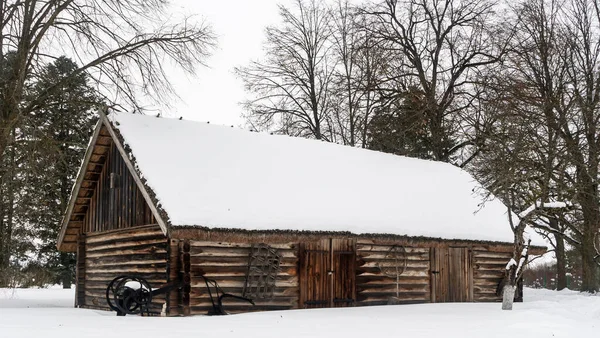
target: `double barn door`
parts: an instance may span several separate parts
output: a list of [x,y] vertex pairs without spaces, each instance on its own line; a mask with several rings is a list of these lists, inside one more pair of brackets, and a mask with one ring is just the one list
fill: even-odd
[[355,241],[347,239],[326,239],[315,242],[303,243],[300,249],[300,308],[344,307],[354,306],[355,302],[356,286],[355,280],[356,272],[356,254]]

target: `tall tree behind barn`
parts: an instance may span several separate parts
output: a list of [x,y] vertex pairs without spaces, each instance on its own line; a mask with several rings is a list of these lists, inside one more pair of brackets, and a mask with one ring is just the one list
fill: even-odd
[[[21,118],[18,126],[13,130],[14,140],[9,148],[9,155],[2,177],[3,198],[6,203],[1,204],[0,241],[0,252],[2,256],[0,271],[14,283],[26,286],[31,284],[60,283],[69,288],[74,274],[74,255],[57,252],[54,242],[59,230],[59,222],[66,206],[75,177],[96,119],[93,109],[101,101],[88,85],[86,75],[82,73],[61,85],[59,90],[47,97],[45,106]],[[30,84],[24,104],[52,84],[60,81],[78,67],[71,60],[61,57],[44,67],[37,77],[29,79]],[[6,61],[14,60],[10,54]]]

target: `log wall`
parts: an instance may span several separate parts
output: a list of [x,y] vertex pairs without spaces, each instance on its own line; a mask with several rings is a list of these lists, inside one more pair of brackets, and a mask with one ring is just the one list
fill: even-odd
[[[144,278],[155,288],[167,283],[167,271],[168,241],[157,224],[99,233],[86,234],[84,247],[85,253],[84,257],[80,256],[85,260],[82,271],[77,272],[78,276],[85,276],[83,287],[84,296],[81,300],[80,307],[109,310],[105,297],[106,288],[111,280],[120,275],[132,275]],[[157,314],[161,312],[165,301],[165,295],[153,297],[151,312]],[[77,268],[81,270],[79,262]]]
[[502,300],[501,296],[496,296],[496,290],[498,285],[502,279],[504,274],[506,265],[512,256],[512,252],[498,252],[482,249],[472,250],[472,253],[474,270],[473,277],[473,283],[474,295],[473,300],[477,302],[497,302]]
[[89,202],[90,203],[83,221],[83,233],[99,232],[156,223],[155,218],[135,182],[113,141],[105,156],[105,160],[94,187],[94,192]]
[[[396,278],[382,273],[381,267],[394,265],[393,261],[388,254],[394,244],[388,243],[382,243],[371,240],[359,239],[356,244],[357,254],[357,275],[356,279],[357,301],[357,306],[378,305],[386,305],[391,297],[396,297],[397,284]],[[399,277],[398,289],[399,295],[397,303],[422,303],[430,301],[430,249],[425,247],[405,246],[407,262],[405,271]]]
[[[190,314],[206,314],[212,307],[206,286],[202,276],[216,280],[224,292],[240,296],[242,295],[247,271],[251,244],[199,241],[186,241],[180,247],[182,251],[182,260],[181,273],[185,279],[189,278],[189,296],[184,294],[182,307],[185,314],[188,310]],[[253,311],[278,310],[297,308],[299,295],[297,267],[297,248],[295,244],[271,244],[270,246],[277,249],[282,258],[280,264],[280,270],[277,276],[273,298],[269,300],[255,299],[255,306],[245,302],[229,298],[224,299],[224,307],[226,311],[233,313]],[[189,262],[188,268],[186,265],[188,258]]]

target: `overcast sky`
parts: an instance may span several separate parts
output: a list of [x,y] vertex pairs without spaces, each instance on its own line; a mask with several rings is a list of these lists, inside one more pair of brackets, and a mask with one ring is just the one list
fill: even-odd
[[180,13],[196,14],[199,20],[204,20],[211,25],[217,37],[217,48],[212,57],[207,60],[208,68],[200,68],[196,78],[190,78],[179,72],[174,71],[171,77],[174,83],[177,94],[181,97],[181,101],[175,101],[170,112],[165,112],[164,115],[177,117],[182,116],[187,119],[193,120],[210,121],[218,124],[237,125],[242,125],[244,121],[241,117],[242,108],[239,104],[245,97],[242,81],[233,74],[233,67],[247,65],[250,61],[261,57],[265,26],[278,22],[277,3],[290,4],[291,0],[229,0],[225,1],[217,0],[202,1],[194,0],[172,0],[172,11]]

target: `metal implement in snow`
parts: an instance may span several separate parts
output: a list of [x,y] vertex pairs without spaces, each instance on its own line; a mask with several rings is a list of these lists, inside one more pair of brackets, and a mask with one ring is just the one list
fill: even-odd
[[[157,289],[152,289],[151,285],[143,278],[135,276],[122,275],[115,278],[109,283],[106,292],[106,300],[111,310],[117,311],[117,316],[124,316],[128,314],[143,314],[150,315],[149,308],[153,297],[164,294],[174,289],[179,289],[183,287],[183,283],[171,283],[163,286]],[[254,303],[252,299],[227,293],[222,290],[216,281],[202,276],[205,282],[211,302],[212,308],[206,315],[226,315],[227,313],[223,307],[223,299],[228,298],[233,298],[248,302],[254,306]]]

